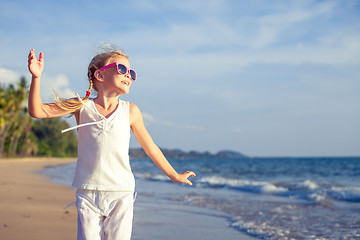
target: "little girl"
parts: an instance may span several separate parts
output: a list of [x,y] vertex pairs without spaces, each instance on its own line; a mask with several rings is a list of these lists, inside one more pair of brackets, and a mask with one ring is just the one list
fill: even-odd
[[[40,80],[44,65],[44,54],[40,53],[37,59],[33,48],[28,55],[28,67],[32,77],[28,106],[29,114],[35,118],[50,118],[63,116],[69,114],[74,115],[78,125],[73,128],[78,128],[78,157],[73,185],[76,189],[76,205],[78,213],[78,239],[94,240],[107,239],[131,239],[133,211],[133,197],[135,182],[129,163],[129,151],[130,129],[146,153],[161,170],[173,181],[192,185],[188,178],[196,175],[192,172],[188,171],[180,174],[176,172],[153,141],[145,127],[141,112],[135,104],[117,99],[122,95],[129,93],[130,86],[136,79],[136,72],[131,69],[127,55],[115,49],[96,55],[89,64],[88,71],[88,78],[90,86],[84,98],[64,99],[56,97],[54,103],[43,104],[40,95]],[[94,88],[97,92],[97,96],[93,99],[89,97]]]

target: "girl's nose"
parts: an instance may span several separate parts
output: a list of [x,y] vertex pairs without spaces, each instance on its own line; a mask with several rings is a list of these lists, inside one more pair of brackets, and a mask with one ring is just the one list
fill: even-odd
[[131,81],[131,76],[130,71],[129,69],[125,75],[125,77],[129,78]]

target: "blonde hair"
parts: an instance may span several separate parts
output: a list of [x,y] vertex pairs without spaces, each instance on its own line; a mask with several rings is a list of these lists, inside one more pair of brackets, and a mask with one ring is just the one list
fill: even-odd
[[[101,48],[103,52],[96,55],[91,61],[88,67],[88,71],[87,75],[89,82],[89,88],[86,92],[86,96],[82,98],[82,102],[87,102],[89,98],[90,94],[93,89],[97,90],[94,82],[96,79],[94,75],[95,71],[108,64],[113,59],[120,56],[128,59],[128,56],[123,52],[117,49],[113,45],[107,44]],[[54,96],[55,103],[58,107],[65,110],[69,110],[74,112],[80,109],[84,105],[78,98],[72,98],[68,99],[60,98],[55,92],[55,98]]]

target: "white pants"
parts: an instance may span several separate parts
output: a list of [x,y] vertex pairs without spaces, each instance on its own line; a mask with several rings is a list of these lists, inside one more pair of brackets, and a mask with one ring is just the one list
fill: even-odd
[[130,240],[132,231],[133,209],[133,205],[134,201],[132,192],[120,192],[98,191],[78,189],[76,193],[76,205],[78,213],[78,240]]

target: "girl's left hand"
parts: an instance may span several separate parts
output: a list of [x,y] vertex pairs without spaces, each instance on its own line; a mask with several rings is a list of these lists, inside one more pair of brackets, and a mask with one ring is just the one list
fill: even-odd
[[172,181],[176,182],[183,183],[187,184],[191,186],[192,184],[192,182],[187,179],[190,177],[195,177],[196,175],[195,173],[191,171],[189,171],[182,173],[178,174],[178,178],[175,180]]

